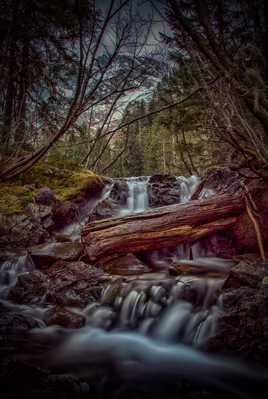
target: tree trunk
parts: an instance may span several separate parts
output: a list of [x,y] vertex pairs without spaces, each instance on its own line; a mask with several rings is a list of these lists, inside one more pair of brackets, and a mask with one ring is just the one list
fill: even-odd
[[105,262],[123,255],[129,253],[157,250],[161,248],[174,247],[180,244],[188,242],[193,242],[201,238],[221,230],[225,230],[232,229],[236,222],[237,218],[245,208],[244,202],[241,196],[233,196],[225,194],[203,201],[193,201],[187,204],[181,204],[163,207],[140,214],[98,221],[86,225],[82,233],[82,239],[85,245],[87,253],[91,261],[98,261]]
[[17,144],[21,145],[25,142],[26,126],[26,114],[27,108],[26,103],[29,75],[28,77],[29,68],[28,64],[29,60],[29,43],[27,39],[26,39],[23,45],[22,56],[22,64],[20,73],[19,86],[18,94],[16,122],[17,122],[17,128],[15,132],[14,140]]

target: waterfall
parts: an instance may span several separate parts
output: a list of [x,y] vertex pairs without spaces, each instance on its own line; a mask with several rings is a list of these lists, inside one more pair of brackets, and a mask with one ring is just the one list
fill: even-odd
[[80,240],[81,232],[83,226],[87,223],[88,219],[89,216],[92,211],[98,204],[99,203],[109,197],[109,195],[112,189],[113,184],[108,184],[106,185],[105,185],[99,197],[92,199],[88,200],[83,206],[80,210],[78,217],[78,220],[64,227],[59,233],[61,233],[67,236],[69,236],[72,241],[75,241]]
[[148,209],[149,205],[148,196],[147,186],[148,182],[148,177],[134,177],[126,179],[128,187],[128,193],[127,202],[126,206],[121,208],[120,215],[124,215],[143,212]]
[[12,259],[4,261],[0,266],[0,300],[7,298],[10,291],[16,284],[19,276],[24,273],[33,271],[35,268],[32,260],[29,255],[23,255]]
[[180,201],[181,203],[185,203],[188,202],[193,194],[197,187],[200,182],[200,178],[194,175],[191,176],[187,178],[183,176],[181,176],[177,177],[177,181],[179,182],[180,186],[181,196]]

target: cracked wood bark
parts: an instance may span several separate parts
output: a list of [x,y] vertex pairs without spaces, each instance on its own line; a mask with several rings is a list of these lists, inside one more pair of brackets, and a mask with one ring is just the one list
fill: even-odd
[[90,260],[104,262],[118,257],[131,252],[131,253],[155,250],[166,247],[173,247],[186,242],[193,242],[201,238],[221,230],[228,230],[233,228],[239,216],[245,208],[245,204],[242,196],[233,196],[226,194],[204,200],[196,200],[186,204],[180,204],[162,207],[139,214],[132,215],[97,221],[87,224],[82,231],[82,240],[85,245],[86,251]]

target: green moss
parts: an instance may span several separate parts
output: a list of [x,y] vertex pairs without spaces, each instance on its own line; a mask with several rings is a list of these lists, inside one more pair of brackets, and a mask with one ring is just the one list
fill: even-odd
[[0,213],[3,214],[8,215],[16,213],[21,213],[25,207],[29,202],[33,202],[34,194],[31,188],[23,186],[12,185],[4,184],[0,184]]
[[50,187],[55,193],[58,199],[63,201],[73,199],[86,192],[88,196],[98,194],[103,185],[104,178],[93,173],[93,172],[86,170],[81,170],[74,172],[69,170],[58,168],[44,160],[26,173],[19,176],[9,184],[0,184],[0,213],[5,214],[12,214],[22,212],[25,207],[28,203],[34,202],[35,195],[38,190],[43,187]]

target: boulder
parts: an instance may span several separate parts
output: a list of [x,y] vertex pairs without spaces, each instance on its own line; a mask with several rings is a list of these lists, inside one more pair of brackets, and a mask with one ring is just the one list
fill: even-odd
[[31,255],[36,267],[44,268],[49,266],[59,260],[69,261],[78,260],[82,252],[83,248],[81,243],[77,242],[55,242],[51,243],[47,243],[35,246],[29,248],[29,252]]
[[92,212],[89,217],[89,222],[96,220],[105,219],[113,217],[117,215],[119,215],[118,214],[120,210],[120,206],[112,199],[110,197],[99,202]]
[[141,262],[137,257],[132,254],[127,254],[127,255],[119,257],[104,264],[103,267],[105,271],[105,272],[116,275],[133,275],[145,273],[150,271],[148,267]]
[[221,297],[222,309],[218,316],[215,334],[208,342],[207,349],[211,352],[226,356],[238,357],[243,360],[262,365],[268,368],[268,287],[254,288],[244,286],[239,288],[225,291]]
[[53,222],[55,223],[55,229],[60,229],[63,227],[76,221],[78,221],[79,213],[79,206],[70,201],[67,201],[63,202],[57,201],[53,208],[52,215]]
[[18,276],[17,280],[9,292],[8,299],[20,304],[38,304],[46,302],[63,306],[74,306],[83,307],[89,302],[96,299],[100,294],[102,286],[100,282],[103,275],[103,271],[85,263],[80,261],[74,262],[59,261],[43,272],[36,270],[30,273],[24,273]]
[[85,317],[76,313],[72,312],[69,310],[65,308],[60,306],[56,306],[53,310],[53,314],[46,320],[46,324],[49,326],[54,325],[61,326],[67,328],[80,328],[84,326],[85,322]]
[[71,237],[66,234],[62,233],[56,233],[54,236],[54,237],[57,243],[58,242],[72,242],[72,241]]
[[225,168],[216,169],[208,172],[206,176],[204,176],[202,180],[192,195],[191,199],[205,198],[207,194],[211,195],[216,194],[222,194],[226,193],[231,194],[238,194],[243,191],[243,182],[247,181],[246,175],[254,183],[254,178],[258,177],[255,173],[248,169],[243,169],[239,171],[243,174],[243,176],[238,173],[238,171],[234,171],[227,167],[223,167]]
[[72,262],[58,261],[45,271],[45,273],[49,280],[49,292],[46,299],[50,302],[56,303],[62,306],[78,306],[83,307],[89,302],[96,299],[100,293],[102,287],[100,282],[103,275],[103,271],[91,265],[89,265],[81,261]]
[[263,283],[268,271],[268,262],[252,261],[248,260],[242,261],[231,269],[230,276],[225,282],[220,300],[221,306],[216,327],[215,335],[209,339],[207,349],[218,354],[233,356],[238,356],[244,360],[261,364],[268,367],[268,286]]
[[30,273],[24,273],[18,276],[18,279],[14,287],[12,287],[8,295],[8,299],[14,302],[24,304],[33,304],[40,303],[47,292],[49,286],[48,279],[46,275],[39,271],[36,270]]
[[56,197],[54,192],[53,191],[53,190],[48,187],[44,187],[40,189],[39,189],[35,196],[35,201],[37,204],[51,206],[56,201]]
[[121,207],[126,205],[128,196],[128,183],[124,180],[115,180],[109,193],[108,197],[104,197],[104,199],[98,202],[96,206],[89,216],[89,221],[91,221],[110,218],[118,215],[120,211]]
[[169,205],[180,202],[180,183],[175,176],[170,175],[166,174],[166,175],[157,174],[152,176],[151,176],[148,182],[148,195],[149,203],[150,207],[157,207],[167,205]]
[[[220,168],[222,169],[217,169],[208,173],[203,179],[201,183],[197,188],[197,192],[202,189],[211,190],[211,192],[222,193],[236,194],[242,190],[241,181],[243,180],[238,172],[230,170],[229,168]],[[194,193],[192,198],[197,195]]]
[[13,337],[11,336],[15,335],[22,335],[28,332],[32,329],[40,326],[40,322],[33,317],[29,315],[23,314],[20,312],[2,311],[0,306],[1,315],[0,322],[0,338],[1,344],[4,348],[4,342],[5,338]]
[[110,198],[116,202],[118,204],[122,206],[126,205],[128,196],[128,185],[126,181],[124,180],[115,180],[112,187],[109,197]]
[[50,239],[50,235],[47,230],[43,226],[41,220],[37,217],[33,215],[24,213],[8,215],[0,215],[0,248],[8,249],[9,248],[24,248],[44,242]]
[[253,288],[257,288],[261,286],[264,277],[268,275],[268,262],[252,261],[248,260],[244,260],[234,266],[231,270],[229,276],[224,285],[224,289],[232,289],[239,288],[243,286],[251,287]]
[[29,217],[33,218],[38,221],[38,222],[42,228],[49,232],[53,229],[55,225],[52,217],[52,213],[53,207],[50,205],[44,205],[36,204],[30,203],[32,204],[28,204],[25,210],[25,212]]

